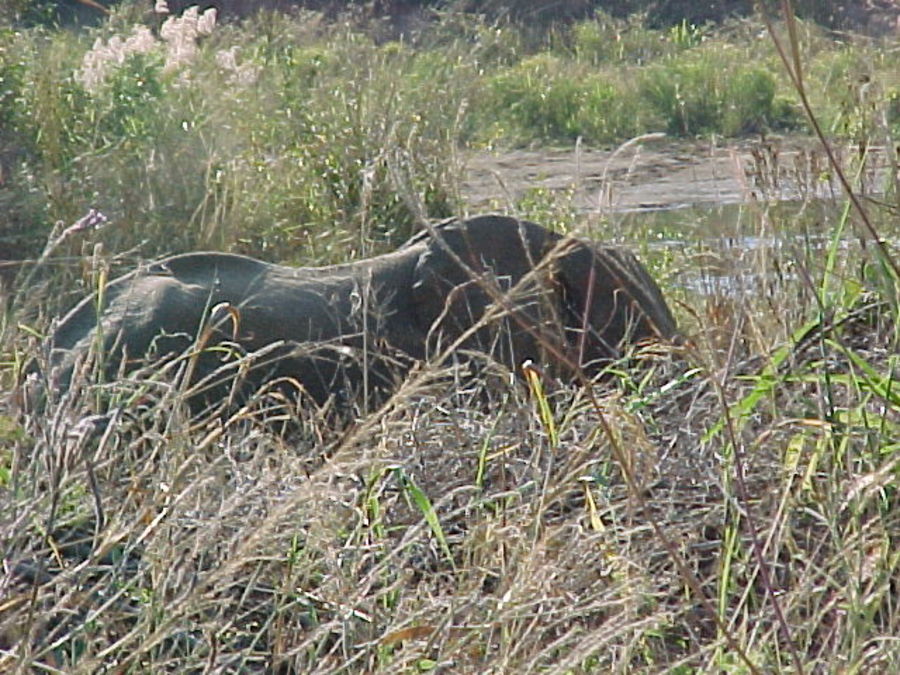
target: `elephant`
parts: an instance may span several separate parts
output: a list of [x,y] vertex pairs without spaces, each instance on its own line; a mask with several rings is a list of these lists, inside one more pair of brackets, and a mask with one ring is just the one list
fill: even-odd
[[288,383],[322,406],[330,399],[389,393],[415,362],[481,351],[514,370],[527,358],[561,373],[581,370],[591,376],[620,355],[627,344],[650,338],[674,340],[678,328],[660,289],[631,252],[560,235],[532,222],[495,214],[465,219],[451,219],[426,228],[393,252],[349,263],[317,268],[294,268],[227,253],[199,252],[176,255],[152,262],[106,284],[63,317],[52,334],[49,355],[51,388],[59,392],[90,371],[110,380],[141,367],[154,369],[186,353],[190,381],[203,384],[205,402],[239,391],[245,396],[274,381]]

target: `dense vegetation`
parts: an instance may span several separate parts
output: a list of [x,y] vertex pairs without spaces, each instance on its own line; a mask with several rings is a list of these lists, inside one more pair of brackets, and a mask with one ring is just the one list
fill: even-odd
[[[232,19],[250,16],[260,11],[316,10],[331,16],[349,12],[361,17],[385,19],[395,24],[402,24],[410,19],[428,17],[437,12],[459,12],[483,15],[491,20],[503,19],[538,25],[543,30],[549,25],[590,18],[598,10],[617,17],[640,15],[647,27],[667,27],[685,22],[698,24],[751,15],[760,4],[751,0],[573,0],[398,0],[244,0],[209,0],[199,3],[188,0],[169,0],[167,4],[172,12],[179,14],[192,5],[216,6],[225,18]],[[153,5],[152,0],[8,0],[6,5],[0,8],[0,19],[15,19],[28,25],[37,23],[92,24],[102,19],[105,8],[113,8],[125,3]],[[873,14],[884,14],[890,24],[890,16],[897,13],[886,3],[873,3],[866,0],[798,0],[792,4],[798,16],[832,28],[859,30]],[[765,7],[776,9],[780,0],[766,0]]]
[[[663,131],[683,137],[809,130],[777,58],[758,25],[739,23],[712,34],[689,24],[658,31],[601,15],[535,41],[511,26],[491,26],[469,16],[448,16],[412,42],[377,43],[370,34],[349,24],[324,24],[313,15],[294,20],[271,15],[197,34],[197,21],[184,21],[160,35],[158,26],[140,27],[126,11],[91,32],[4,29],[0,34],[0,199],[6,216],[0,237],[5,246],[34,256],[56,220],[71,222],[95,205],[119,226],[103,238],[114,251],[141,244],[145,254],[204,246],[241,249],[273,258],[305,261],[341,258],[400,241],[412,230],[416,210],[435,218],[460,210],[456,185],[460,148],[532,143],[614,144],[641,133]],[[810,98],[828,134],[858,139],[876,124],[900,125],[900,55],[868,42],[830,39],[813,25],[805,25],[800,36]],[[327,243],[317,236],[327,227]]]
[[[896,151],[900,120],[900,51],[876,40],[829,35],[813,24],[736,22],[713,29],[684,24],[660,30],[602,14],[543,34],[450,13],[406,41],[384,41],[378,26],[263,13],[241,24],[217,26],[197,14],[144,26],[127,6],[94,30],[0,27],[0,256],[19,272],[0,309],[0,385],[17,398],[26,362],[41,362],[50,318],[124,266],[159,253],[209,247],[304,264],[347,260],[387,249],[406,238],[423,220],[463,212],[462,173],[467,154],[523,145],[615,145],[648,131],[717,142],[780,133],[816,135],[818,160],[792,165],[763,141],[754,148],[753,194],[734,224],[718,222],[712,237],[613,212],[577,213],[563,196],[534,192],[505,208],[559,228],[629,239],[657,274],[691,341],[684,349],[642,351],[591,386],[519,380],[496,364],[424,364],[387,404],[336,428],[321,411],[262,396],[250,406],[213,418],[191,419],[184,403],[185,383],[132,378],[77,387],[34,409],[4,399],[0,415],[0,670],[126,671],[265,670],[284,672],[658,672],[896,671],[900,666],[900,493],[900,322]],[[791,207],[765,201],[766,188],[786,179],[818,185],[841,177],[847,189],[825,202],[802,190]],[[274,418],[293,422],[291,435],[275,433]],[[775,43],[803,77],[790,78]],[[876,154],[889,169],[870,170]]]

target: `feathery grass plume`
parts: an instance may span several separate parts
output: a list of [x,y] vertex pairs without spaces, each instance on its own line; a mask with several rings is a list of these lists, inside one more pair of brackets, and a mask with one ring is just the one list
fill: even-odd
[[[125,38],[115,35],[106,40],[98,38],[91,49],[83,57],[82,66],[74,78],[93,94],[102,85],[112,70],[124,64],[129,55],[150,53],[159,48],[160,43],[147,26],[134,25],[129,36]],[[197,42],[201,37],[211,35],[216,25],[217,10],[211,7],[200,14],[198,6],[191,6],[179,17],[171,16],[165,20],[160,29],[160,37],[165,45],[166,53],[164,71],[169,72],[180,69],[194,60],[199,50]],[[155,14],[166,15],[170,12],[165,2],[158,2],[154,9]],[[239,71],[236,64],[233,69],[243,82],[250,77],[250,70]]]
[[167,53],[164,70],[168,72],[179,69],[193,61],[199,50],[197,42],[200,37],[210,35],[215,28],[217,13],[215,8],[206,9],[201,15],[197,6],[192,6],[185,10],[181,17],[170,16],[163,24],[160,29],[160,36],[166,44]]
[[93,47],[83,56],[82,67],[75,73],[75,79],[88,91],[94,93],[100,88],[111,71],[123,65],[129,56],[135,54],[145,54],[151,52],[157,48],[157,41],[147,26],[136,25],[129,36],[124,39],[117,35],[113,36],[106,41],[99,38],[94,42]]
[[215,61],[222,71],[228,73],[229,81],[240,86],[249,86],[253,84],[257,81],[262,70],[261,66],[250,61],[238,62],[238,55],[241,50],[240,45],[232,45],[230,48],[217,51],[215,55]]

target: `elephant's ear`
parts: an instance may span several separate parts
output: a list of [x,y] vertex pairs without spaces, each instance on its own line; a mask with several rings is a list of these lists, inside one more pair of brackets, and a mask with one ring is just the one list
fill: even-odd
[[[550,239],[548,232],[535,224],[499,216],[484,216],[448,224],[433,229],[415,266],[412,296],[419,328],[428,335],[428,350],[433,353],[439,348],[445,348],[479,321],[494,302],[496,295],[487,289],[488,284],[495,291],[505,292],[514,287],[541,259]],[[523,317],[532,322],[538,319],[539,312],[533,288],[524,295],[509,300],[521,320],[506,319],[471,335],[461,346],[490,352],[508,363],[535,356],[529,337],[523,334]]]
[[586,244],[577,240],[567,240],[560,244],[561,253],[555,264],[563,290],[564,320],[568,340],[578,358],[580,365],[587,365],[594,361],[619,357],[624,343],[650,338],[672,338],[676,332],[675,322],[659,288],[643,266],[631,252],[616,247],[600,247]]

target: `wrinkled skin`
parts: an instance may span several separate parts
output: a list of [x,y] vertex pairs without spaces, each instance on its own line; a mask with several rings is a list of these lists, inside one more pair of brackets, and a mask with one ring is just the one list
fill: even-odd
[[484,351],[513,369],[529,358],[564,374],[582,366],[590,375],[619,354],[625,344],[648,338],[673,338],[676,325],[657,285],[631,253],[562,237],[535,224],[499,216],[448,221],[419,234],[394,252],[348,264],[318,268],[292,268],[223,253],[194,253],[174,256],[144,266],[106,285],[98,319],[96,296],[87,298],[62,319],[52,339],[50,380],[55,389],[64,389],[95,361],[102,360],[107,379],[162,357],[170,357],[194,346],[193,383],[211,374],[205,400],[220,398],[235,390],[245,395],[278,378],[323,404],[331,395],[341,398],[389,391],[413,361],[436,357],[445,349]]

